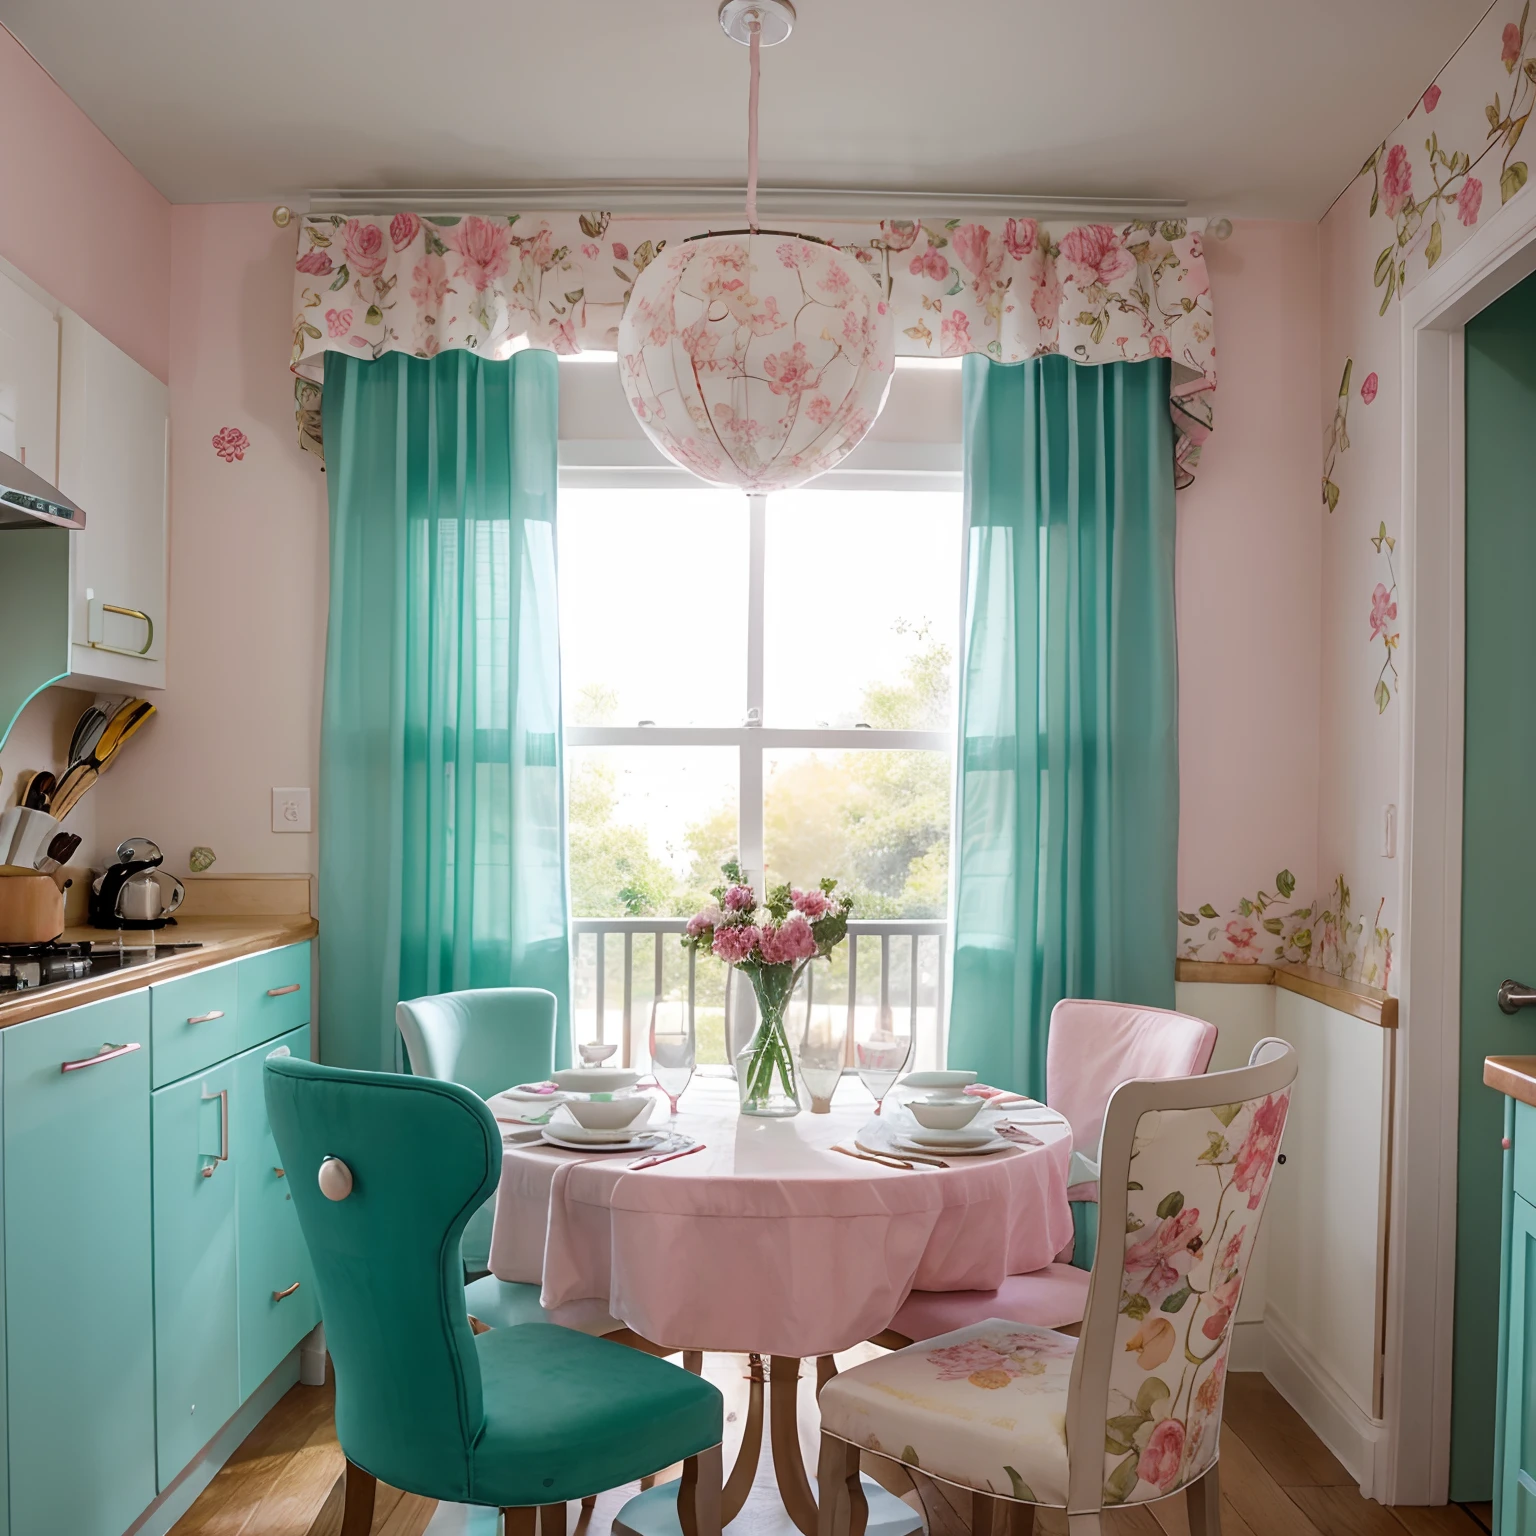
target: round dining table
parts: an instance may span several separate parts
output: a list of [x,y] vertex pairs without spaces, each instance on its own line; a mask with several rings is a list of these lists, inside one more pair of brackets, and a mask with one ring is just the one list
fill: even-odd
[[[760,1453],[765,1359],[774,1468],[786,1512],[804,1536],[816,1533],[816,1500],[798,1447],[796,1394],[802,1360],[817,1361],[817,1388],[834,1373],[831,1356],[882,1334],[911,1290],[984,1291],[1051,1263],[1073,1238],[1067,1188],[1072,1138],[1066,1122],[1042,1106],[983,1112],[977,1123],[1005,1118],[1025,1128],[1025,1139],[989,1156],[941,1156],[942,1164],[892,1169],[867,1155],[902,1156],[892,1137],[917,1127],[895,1096],[878,1118],[863,1087],[845,1078],[829,1112],[773,1119],[740,1115],[733,1081],[696,1077],[669,1126],[663,1099],[649,1129],[670,1129],[701,1149],[645,1169],[630,1168],[646,1154],[565,1151],[507,1124],[490,1255],[490,1271],[501,1280],[537,1284],[551,1320],[578,1324],[605,1313],[647,1345],[697,1362],[704,1350],[748,1355],[751,1399],[741,1452],[727,1482],[723,1513],[731,1521],[744,1505]],[[660,1487],[626,1504],[615,1527],[643,1536],[676,1530],[675,1500]],[[911,1507],[872,1485],[869,1536],[901,1536],[919,1525]]]

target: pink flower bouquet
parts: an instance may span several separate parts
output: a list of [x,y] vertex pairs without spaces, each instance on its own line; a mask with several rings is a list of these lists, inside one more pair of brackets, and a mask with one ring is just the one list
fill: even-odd
[[743,1112],[762,1115],[793,1115],[800,1107],[794,1063],[784,1028],[784,1016],[796,983],[812,960],[827,958],[846,936],[852,898],[834,895],[837,881],[825,877],[816,888],[802,890],[783,883],[770,891],[761,909],[754,889],[745,883],[739,863],[733,859],[721,867],[727,883],[713,889],[714,903],[690,918],[682,943],[686,948],[712,954],[748,976],[758,1001],[762,1021],[736,1063]]

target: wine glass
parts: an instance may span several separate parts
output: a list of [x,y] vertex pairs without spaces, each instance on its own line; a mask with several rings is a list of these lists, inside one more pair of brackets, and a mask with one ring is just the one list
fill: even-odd
[[798,1076],[811,1095],[811,1113],[828,1113],[845,1061],[847,1026],[847,1010],[843,1004],[816,1004],[807,1009],[804,1025],[795,1042],[794,1051]]
[[887,1010],[881,1010],[876,1019],[875,1028],[867,1034],[856,1037],[854,1050],[855,1066],[861,1081],[876,1101],[875,1114],[882,1114],[883,1100],[907,1066],[912,1053],[913,1035],[909,1023],[904,1020],[898,1023]]
[[652,1008],[649,1035],[649,1051],[654,1079],[668,1099],[671,1119],[678,1115],[678,1101],[690,1082],[695,1070],[696,1046],[694,1034],[688,1025],[687,1004],[681,1000],[656,999]]

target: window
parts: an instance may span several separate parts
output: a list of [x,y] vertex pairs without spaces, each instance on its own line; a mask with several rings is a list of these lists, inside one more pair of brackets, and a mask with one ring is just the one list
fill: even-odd
[[[959,638],[963,508],[958,488],[908,489],[901,475],[848,475],[848,490],[825,485],[753,500],[663,473],[609,469],[563,476],[558,525],[562,656],[577,1038],[614,1038],[621,1018],[626,1058],[641,1060],[650,1000],[692,986],[701,1062],[728,1060],[724,969],[707,959],[693,968],[674,936],[719,880],[719,863],[737,852],[757,887],[834,876],[853,896],[863,944],[855,985],[857,1007],[918,1007],[918,994],[937,993],[947,895],[954,668]],[[816,1004],[848,1004],[847,946],[831,969],[816,970]],[[925,486],[954,476],[910,477]]]

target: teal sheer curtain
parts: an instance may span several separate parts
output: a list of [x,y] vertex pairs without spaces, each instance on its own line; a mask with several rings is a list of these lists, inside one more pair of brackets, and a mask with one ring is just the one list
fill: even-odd
[[1174,593],[1175,500],[1168,362],[1082,366],[1055,355],[1005,367],[973,353],[963,363],[968,541],[951,906],[953,959],[948,1060],[992,1083],[1043,1097],[1049,1011],[1063,996],[1092,997],[1173,1006],[1178,812],[1177,683]]
[[393,1068],[396,1060],[396,1001],[473,986],[544,986],[561,1000],[556,1052],[563,1066],[569,1055],[569,956],[556,589],[557,361],[553,353],[529,350],[499,362],[457,350],[427,361],[396,353],[371,361],[328,353],[323,403],[330,509],[330,603],[322,732],[320,807],[321,1047],[324,1061],[356,1068]]

